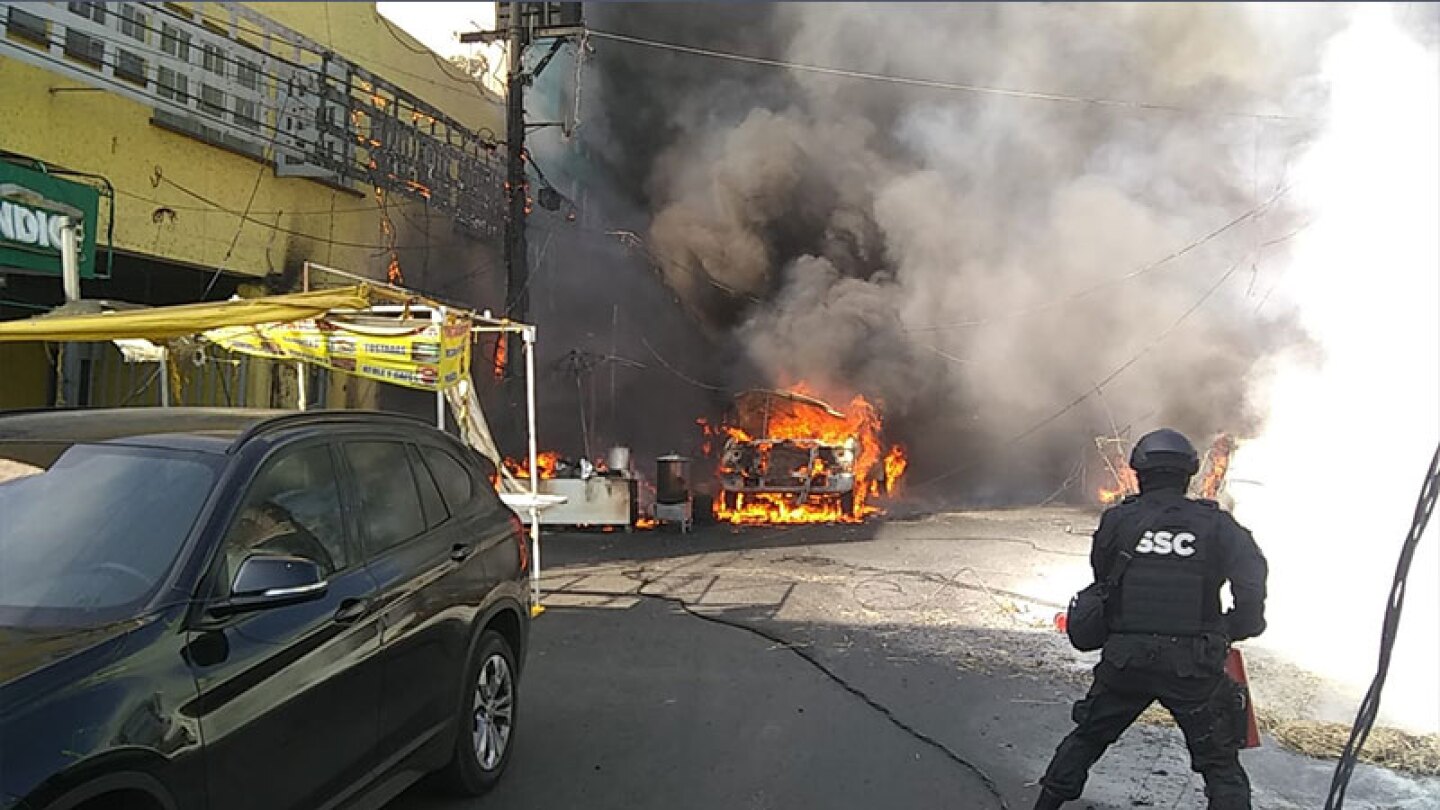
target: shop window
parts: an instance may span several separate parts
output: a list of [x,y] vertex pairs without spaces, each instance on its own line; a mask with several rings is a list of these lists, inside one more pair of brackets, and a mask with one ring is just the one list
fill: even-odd
[[50,46],[48,24],[45,20],[12,4],[8,9],[7,16],[7,35],[14,38],[23,40],[46,49]]

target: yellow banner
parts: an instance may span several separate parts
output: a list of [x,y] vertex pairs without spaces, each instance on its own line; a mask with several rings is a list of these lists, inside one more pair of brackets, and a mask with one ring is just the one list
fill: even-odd
[[204,337],[229,350],[275,359],[305,361],[348,374],[418,389],[433,391],[447,389],[462,380],[469,369],[470,321],[449,314],[443,324],[432,321],[325,317],[287,323],[217,329],[206,332]]

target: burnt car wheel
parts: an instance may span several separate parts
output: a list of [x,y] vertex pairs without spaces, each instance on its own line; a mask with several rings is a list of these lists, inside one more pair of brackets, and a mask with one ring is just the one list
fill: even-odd
[[493,631],[486,631],[481,638],[468,668],[465,696],[461,702],[456,743],[451,762],[438,774],[444,787],[453,793],[468,796],[478,796],[492,789],[507,766],[514,743],[518,701],[518,679],[514,655],[503,637]]

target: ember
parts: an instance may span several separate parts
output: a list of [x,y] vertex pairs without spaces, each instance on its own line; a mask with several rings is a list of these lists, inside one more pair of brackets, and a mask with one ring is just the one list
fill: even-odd
[[721,437],[726,439],[719,469],[721,486],[714,505],[717,518],[736,524],[859,522],[879,510],[868,502],[882,487],[893,493],[906,466],[904,450],[895,446],[886,457],[881,438],[881,420],[875,407],[861,396],[854,397],[843,413],[814,398],[803,384],[788,391],[751,391],[737,396],[734,413],[717,431],[703,420],[699,423],[708,440]]

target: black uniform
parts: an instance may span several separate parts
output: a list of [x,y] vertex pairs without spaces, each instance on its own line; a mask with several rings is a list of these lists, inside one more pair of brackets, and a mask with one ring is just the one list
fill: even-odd
[[[1041,782],[1047,793],[1067,802],[1081,796],[1089,768],[1153,701],[1159,700],[1174,717],[1186,739],[1194,770],[1203,775],[1211,810],[1250,809],[1250,787],[1237,755],[1245,735],[1245,717],[1238,687],[1223,673],[1229,642],[1258,635],[1263,629],[1267,563],[1250,533],[1213,502],[1188,500],[1179,489],[1161,489],[1130,498],[1104,513],[1092,541],[1091,564],[1097,581],[1104,581],[1125,552],[1131,555],[1116,594],[1106,603],[1109,632],[1090,692],[1073,707],[1074,730],[1063,740]],[[1218,590],[1229,580],[1235,608],[1222,616]]]

